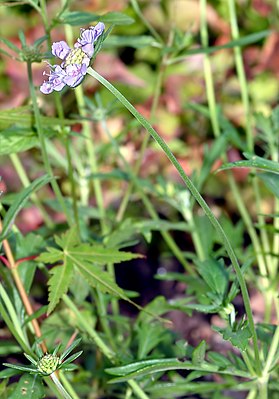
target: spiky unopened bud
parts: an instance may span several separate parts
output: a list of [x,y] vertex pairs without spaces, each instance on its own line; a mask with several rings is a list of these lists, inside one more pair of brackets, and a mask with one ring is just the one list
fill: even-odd
[[61,362],[59,357],[51,354],[46,354],[38,361],[37,366],[38,371],[45,375],[49,375],[56,371]]

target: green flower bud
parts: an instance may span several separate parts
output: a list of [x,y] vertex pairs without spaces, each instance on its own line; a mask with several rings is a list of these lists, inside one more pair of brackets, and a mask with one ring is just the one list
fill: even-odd
[[42,60],[44,56],[40,51],[40,49],[36,46],[23,46],[23,47],[20,52],[20,59],[25,62],[36,63],[34,62],[40,63]]
[[49,375],[56,371],[61,362],[59,357],[51,354],[46,354],[38,361],[37,366],[38,371],[45,375]]

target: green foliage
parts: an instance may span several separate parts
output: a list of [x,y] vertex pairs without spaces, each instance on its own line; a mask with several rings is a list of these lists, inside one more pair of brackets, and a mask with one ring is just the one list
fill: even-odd
[[32,194],[51,181],[53,178],[46,175],[40,177],[35,180],[26,188],[22,192],[18,194],[15,200],[12,205],[7,212],[4,218],[3,223],[2,231],[0,235],[0,242],[6,237],[8,233],[14,222],[15,218],[19,212],[25,205],[29,199]]
[[279,198],[279,175],[270,172],[266,172],[264,173],[259,173],[258,176],[264,183],[266,187],[270,190],[272,194],[278,198]]
[[150,36],[145,35],[137,36],[122,36],[110,35],[106,41],[105,42],[103,47],[105,48],[122,47],[126,47],[128,46],[134,48],[143,48],[145,47],[154,45],[154,39]]
[[206,343],[207,342],[203,341],[194,349],[192,356],[192,359],[193,365],[199,366],[199,365],[203,364],[205,360],[206,347]]
[[[268,2],[268,19],[264,9],[251,2],[244,8],[235,2],[202,1],[192,7],[177,7],[176,2],[125,2],[105,14],[96,4],[82,10],[78,2],[54,2],[50,11],[40,0],[28,0],[25,4],[4,2],[1,47],[0,81],[2,85],[0,119],[0,165],[3,176],[0,235],[0,273],[1,355],[10,361],[1,373],[0,398],[27,398],[57,397],[66,399],[95,397],[155,399],[180,398],[198,396],[204,399],[230,399],[234,397],[272,399],[278,398],[279,329],[276,323],[278,308],[279,223],[278,154],[279,106],[274,107],[278,85],[274,71],[273,33],[275,28],[276,6]],[[89,66],[84,87],[43,96],[34,84],[35,63],[47,58],[52,64],[50,36],[73,44],[79,29],[103,21],[107,28],[94,45],[93,62],[100,74]],[[21,27],[36,25],[39,19],[41,35]],[[23,353],[31,364],[23,366],[19,353]],[[82,350],[71,354],[79,344]],[[15,384],[14,377],[23,373]],[[150,135],[156,143],[149,142]]]
[[89,24],[96,21],[103,21],[101,22],[117,25],[128,25],[133,23],[135,21],[131,17],[119,12],[109,12],[101,16],[93,13],[77,11],[67,12],[63,13],[60,17],[62,23],[67,24],[74,26],[81,26]]
[[42,383],[40,379],[33,375],[33,376],[28,374],[24,374],[20,379],[18,383],[13,385],[16,385],[14,390],[13,391],[9,396],[10,399],[18,399],[27,398],[27,397],[31,399],[40,399],[44,397],[45,395],[45,391]]
[[244,156],[249,160],[240,161],[232,162],[234,163],[223,164],[220,170],[224,170],[234,168],[253,168],[261,170],[264,170],[271,173],[275,173],[278,174],[279,172],[279,163],[271,160],[260,157],[255,155],[251,155],[247,153],[244,153]]
[[0,136],[1,144],[0,153],[1,155],[8,154],[17,153],[31,149],[38,145],[39,143],[36,133],[27,128],[23,128],[14,126],[9,128],[2,131]]
[[60,237],[56,236],[55,241],[60,248],[48,247],[46,252],[43,253],[36,259],[40,262],[53,264],[58,262],[62,264],[51,269],[52,276],[48,282],[49,288],[49,301],[48,314],[52,312],[62,297],[67,292],[74,277],[74,272],[79,272],[83,277],[91,286],[99,289],[103,292],[107,292],[120,298],[130,301],[123,291],[113,280],[110,274],[101,268],[108,263],[118,263],[140,257],[140,255],[122,251],[110,247],[106,248],[98,244],[84,244],[79,241],[76,228],[71,229]]
[[246,351],[249,341],[251,337],[251,333],[248,326],[247,325],[235,328],[228,327],[226,328],[222,328],[214,326],[213,327],[214,330],[219,332],[225,340],[229,341],[233,344],[232,345],[242,350],[242,351]]
[[221,369],[217,366],[204,361],[202,364],[198,365],[192,362],[188,361],[173,359],[154,359],[133,363],[126,366],[116,367],[110,368],[105,371],[114,376],[119,376],[114,378],[109,382],[114,383],[118,383],[124,381],[126,381],[130,378],[139,378],[147,375],[150,379],[151,374],[160,372],[164,371],[179,370],[195,370],[207,373],[209,372],[232,375],[236,375],[244,377],[249,378],[250,376],[248,372],[244,372],[235,368],[231,368]]

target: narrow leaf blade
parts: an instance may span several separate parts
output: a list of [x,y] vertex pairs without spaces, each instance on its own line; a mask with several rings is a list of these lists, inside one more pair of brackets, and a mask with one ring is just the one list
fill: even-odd
[[8,232],[11,227],[13,223],[15,218],[19,212],[24,206],[30,197],[32,193],[38,190],[45,185],[50,182],[54,178],[47,175],[43,175],[35,180],[18,195],[14,203],[9,209],[6,214],[3,221],[3,225],[2,232],[0,236],[0,242],[7,236]]

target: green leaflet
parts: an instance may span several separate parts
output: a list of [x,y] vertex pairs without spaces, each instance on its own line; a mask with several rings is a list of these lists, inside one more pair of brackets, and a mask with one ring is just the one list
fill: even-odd
[[100,265],[104,265],[108,263],[118,263],[136,258],[141,257],[141,255],[128,252],[119,251],[118,249],[110,248],[106,248],[100,245],[84,244],[80,244],[76,247],[71,249],[69,255],[75,263],[80,259],[84,261],[90,261],[96,264]]
[[90,263],[82,260],[83,261],[77,261],[76,265],[77,265],[79,271],[82,275],[87,281],[90,285],[100,290],[111,294],[117,297],[130,301],[126,296],[123,291],[112,279],[112,278],[108,272],[102,271],[101,267]]
[[63,265],[52,268],[50,272],[52,275],[48,282],[49,288],[49,304],[47,312],[48,316],[52,312],[60,300],[62,295],[67,292],[72,279],[73,273],[73,263],[65,256],[65,261]]
[[203,364],[205,360],[206,348],[206,343],[204,340],[200,342],[200,343],[194,350],[192,355],[192,359],[193,365],[197,365],[195,366],[201,365]]

